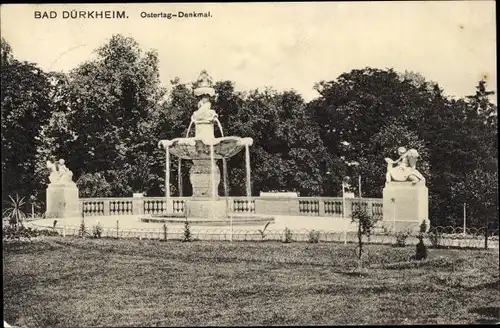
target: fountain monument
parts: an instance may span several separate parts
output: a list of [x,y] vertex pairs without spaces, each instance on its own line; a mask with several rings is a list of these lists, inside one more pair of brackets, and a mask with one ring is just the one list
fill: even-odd
[[[185,204],[187,217],[218,220],[228,217],[228,205],[226,199],[222,199],[218,192],[221,176],[217,161],[222,159],[224,184],[227,197],[227,169],[226,160],[245,149],[246,178],[246,196],[251,197],[250,166],[250,157],[249,148],[253,143],[253,139],[234,136],[224,136],[223,131],[216,112],[211,107],[211,99],[216,95],[212,80],[206,71],[202,71],[198,79],[198,86],[194,91],[195,95],[199,100],[197,110],[192,114],[190,123],[185,137],[159,141],[159,147],[164,147],[166,160],[165,181],[166,199],[170,198],[170,154],[184,160],[191,160],[193,164],[189,172],[193,193],[192,197]],[[221,137],[215,137],[214,130],[216,124],[221,133]],[[189,136],[191,128],[194,124],[194,137]],[[167,208],[167,215],[171,209]]]

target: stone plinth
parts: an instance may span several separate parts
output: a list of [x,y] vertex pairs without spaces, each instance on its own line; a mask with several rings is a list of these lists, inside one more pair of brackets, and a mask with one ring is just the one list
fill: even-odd
[[213,200],[209,198],[202,198],[198,199],[194,198],[186,201],[187,215],[188,218],[202,218],[207,219],[218,218],[218,219],[227,217],[227,209],[226,200],[218,198],[217,200]]
[[390,182],[383,190],[383,224],[388,227],[393,227],[397,231],[409,230],[414,232],[418,232],[423,221],[425,220],[428,228],[429,227],[428,214],[428,190],[424,183],[418,183],[414,185],[410,182]]
[[[193,160],[193,165],[190,170],[190,181],[192,186],[194,198],[200,198],[205,197],[211,200],[212,194],[212,183],[211,164],[211,160]],[[220,171],[218,167],[217,163],[215,163],[215,176],[216,192],[218,192],[218,186],[220,182]]]
[[78,217],[81,215],[79,209],[79,192],[75,183],[71,182],[69,183],[51,183],[46,190],[46,204],[47,208],[46,213],[46,218],[61,218]]

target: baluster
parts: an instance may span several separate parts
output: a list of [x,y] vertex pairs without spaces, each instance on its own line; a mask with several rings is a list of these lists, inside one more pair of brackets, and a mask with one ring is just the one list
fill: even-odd
[[151,208],[151,201],[147,200],[144,203],[145,210],[145,214],[150,214]]

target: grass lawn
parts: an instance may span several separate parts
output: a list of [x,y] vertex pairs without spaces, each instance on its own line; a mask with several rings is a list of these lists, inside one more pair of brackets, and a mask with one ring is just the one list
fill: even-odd
[[44,240],[30,243],[3,243],[4,274],[4,320],[12,325],[57,327],[96,326],[168,326],[329,325],[358,324],[428,324],[491,323],[498,322],[500,307],[498,250],[473,250],[429,249],[430,259],[419,264],[406,262],[414,252],[414,247],[396,248],[380,245],[367,245],[368,255],[362,275],[355,272],[356,260],[353,252],[355,245],[264,242],[198,242],[92,239],[49,237]]

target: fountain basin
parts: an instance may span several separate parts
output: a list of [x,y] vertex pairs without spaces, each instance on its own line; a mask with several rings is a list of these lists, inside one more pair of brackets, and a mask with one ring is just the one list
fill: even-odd
[[214,149],[214,160],[232,157],[242,150],[246,144],[250,142],[251,138],[244,138],[233,136],[227,136],[229,137],[211,138],[177,138],[172,140],[169,149],[170,154],[180,158],[189,160],[210,159],[210,145],[213,145]]

